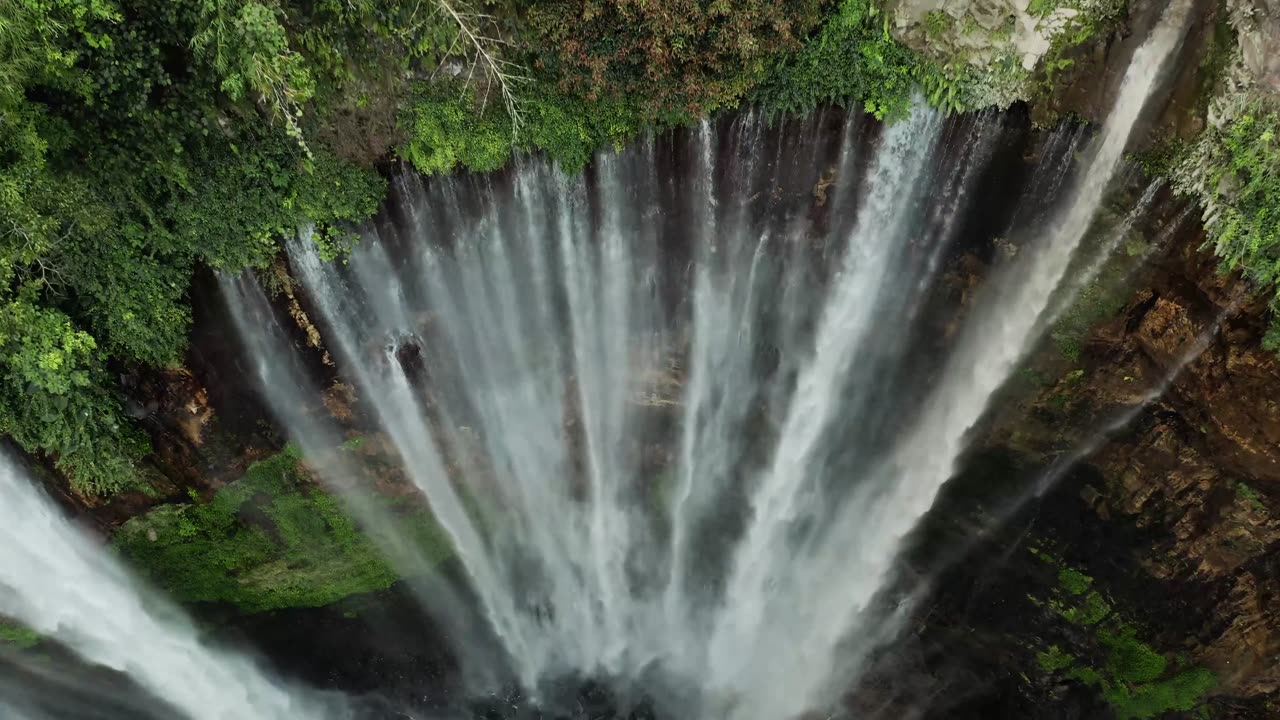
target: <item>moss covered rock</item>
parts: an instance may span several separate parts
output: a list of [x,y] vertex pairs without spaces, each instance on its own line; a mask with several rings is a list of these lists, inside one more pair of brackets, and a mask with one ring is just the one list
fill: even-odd
[[[228,603],[248,613],[291,607],[319,607],[353,594],[386,589],[400,577],[381,556],[370,539],[344,514],[337,500],[309,481],[295,452],[288,450],[252,465],[243,478],[225,487],[208,503],[165,506],[129,521],[116,533],[115,545],[131,562],[179,600],[189,602]],[[449,543],[428,512],[422,510],[402,510],[395,515],[403,524],[402,535],[414,538],[432,559],[441,560],[452,554]]]

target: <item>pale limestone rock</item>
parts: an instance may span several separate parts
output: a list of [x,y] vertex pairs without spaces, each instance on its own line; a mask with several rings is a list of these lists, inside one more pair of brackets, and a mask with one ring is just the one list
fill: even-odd
[[[1043,19],[1027,13],[1031,0],[900,0],[894,11],[895,35],[905,43],[942,61],[965,62],[977,66],[985,66],[997,59],[1013,54],[1024,70],[1031,71],[1048,50],[1055,35],[1068,26],[1079,13],[1075,8],[1059,8]],[[953,20],[945,31],[930,34],[926,24],[929,14],[940,10]]]
[[1242,63],[1254,80],[1266,91],[1280,94],[1280,0],[1234,0],[1230,5],[1232,21],[1237,30]]

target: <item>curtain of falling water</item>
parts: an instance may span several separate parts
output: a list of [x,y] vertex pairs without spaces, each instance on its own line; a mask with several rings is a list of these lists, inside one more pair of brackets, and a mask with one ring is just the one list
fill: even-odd
[[260,720],[335,719],[348,717],[343,706],[296,692],[265,677],[248,659],[204,645],[193,625],[157,593],[139,587],[110,554],[64,519],[51,502],[24,476],[7,456],[0,458],[0,578],[0,613],[60,643],[89,662],[125,673],[138,685],[191,720]]
[[[815,537],[789,543],[786,533],[813,500],[805,495],[803,483],[794,483],[794,466],[775,466],[769,480],[783,488],[778,496],[756,505],[758,513],[751,531],[767,537],[740,556],[729,592],[737,607],[752,608],[745,622],[740,612],[724,613],[711,645],[727,649],[709,664],[719,684],[752,703],[734,709],[733,718],[786,717],[792,701],[772,695],[761,699],[736,690],[772,681],[808,698],[838,691],[832,675],[808,671],[833,663],[841,636],[828,628],[849,628],[866,639],[884,631],[884,621],[863,612],[885,583],[902,537],[912,528],[954,470],[967,433],[1037,336],[1035,332],[1121,161],[1129,136],[1169,57],[1182,38],[1189,2],[1175,2],[1132,60],[1112,110],[1088,154],[1083,171],[1045,231],[1014,228],[1014,233],[1037,234],[1006,274],[995,278],[985,296],[980,298],[917,421],[894,441],[893,450],[866,474],[856,491],[837,501],[842,509]],[[752,627],[764,628],[745,647],[742,642]],[[852,653],[864,655],[872,643],[864,639]]]
[[[955,340],[943,339],[925,312],[942,294],[935,280],[944,253],[962,229],[974,186],[1001,138],[998,117],[947,126],[923,107],[867,144],[867,129],[850,116],[838,133],[826,132],[829,116],[775,132],[749,112],[724,128],[703,123],[685,149],[650,139],[623,153],[602,153],[588,174],[569,177],[540,161],[528,160],[507,175],[425,182],[408,174],[397,179],[394,201],[344,267],[322,263],[306,232],[289,244],[289,259],[337,366],[454,543],[474,603],[520,681],[531,690],[560,675],[601,675],[654,684],[681,700],[681,716],[778,720],[831,700],[869,649],[891,637],[894,624],[873,609],[901,542],[953,471],[967,432],[1038,333],[1165,59],[1180,40],[1186,4],[1177,4],[1134,57],[1116,105],[1074,180],[1050,156],[1043,186],[1066,189],[1045,222],[1010,229],[1024,249],[967,311]],[[250,278],[224,279],[227,297],[275,412],[310,455],[336,443],[337,430],[296,410],[311,381],[260,316],[270,309]],[[318,472],[359,509],[358,469],[320,462]]]

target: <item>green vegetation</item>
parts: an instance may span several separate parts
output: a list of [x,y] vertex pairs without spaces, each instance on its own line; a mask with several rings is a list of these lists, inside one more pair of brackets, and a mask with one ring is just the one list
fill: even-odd
[[607,99],[590,101],[562,96],[552,87],[533,93],[521,103],[521,122],[518,132],[513,128],[511,116],[497,105],[478,110],[475,94],[458,83],[425,82],[417,84],[412,100],[401,113],[401,123],[406,139],[397,152],[426,174],[447,173],[461,167],[474,172],[487,172],[504,166],[516,151],[542,150],[571,172],[584,167],[598,148],[606,143],[619,144],[639,134],[643,121],[638,108],[622,100]]
[[1041,86],[1042,92],[1053,91],[1056,74],[1071,67],[1076,63],[1073,59],[1066,57],[1072,49],[1080,46],[1090,39],[1106,33],[1115,28],[1124,17],[1128,6],[1128,0],[1033,0],[1028,6],[1028,13],[1045,21],[1050,21],[1052,15],[1059,10],[1074,10],[1076,14],[1068,18],[1059,19],[1063,26],[1053,36],[1049,47],[1039,65],[1042,82]]
[[1122,619],[1111,600],[1100,591],[1092,577],[1041,550],[1032,550],[1034,554],[1057,571],[1058,587],[1046,601],[1035,600],[1073,627],[1087,630],[1091,642],[1077,654],[1068,653],[1058,643],[1036,653],[1036,663],[1046,674],[1063,676],[1098,689],[1120,720],[1146,720],[1173,711],[1188,712],[1202,706],[1203,698],[1216,684],[1215,675],[1207,669],[1187,666],[1181,660],[1172,665],[1166,656],[1141,639],[1136,627]]
[[[1262,290],[1272,296],[1271,307],[1274,316],[1280,308],[1280,209],[1280,177],[1275,170],[1280,164],[1280,109],[1258,100],[1247,104],[1223,128],[1209,128],[1177,170],[1180,190],[1195,193],[1207,209],[1208,243],[1221,260],[1223,271],[1239,269]],[[1273,320],[1263,345],[1272,351],[1280,351],[1280,325]]]
[[[190,317],[186,295],[193,269],[201,263],[228,270],[268,263],[278,237],[306,221],[316,221],[330,240],[342,222],[369,216],[382,192],[382,180],[318,145],[303,143],[303,131],[313,119],[301,112],[325,72],[293,44],[303,40],[286,29],[283,4],[250,0],[0,0],[0,54],[6,58],[0,77],[0,428],[28,451],[48,453],[81,493],[103,494],[141,485],[140,461],[149,451],[145,437],[125,418],[109,364],[175,365],[182,359]],[[350,20],[348,7],[372,7],[372,0],[314,3],[318,22],[330,29]]]
[[1248,485],[1242,482],[1237,482],[1235,486],[1235,495],[1247,503],[1252,509],[1265,512],[1267,508],[1260,493],[1255,489]]
[[532,45],[532,65],[554,80],[563,94],[590,102],[609,100],[628,102],[645,121],[687,122],[720,108],[733,106],[784,55],[799,48],[803,39],[818,25],[824,0],[718,0],[702,3],[662,0],[639,3],[623,0],[554,0],[533,3],[529,13],[529,38]]
[[889,35],[889,18],[874,0],[841,0],[837,9],[817,34],[797,52],[783,57],[767,71],[753,94],[770,113],[806,113],[825,103],[844,105],[860,101],[865,111],[883,119],[896,119],[906,115],[914,88],[923,86],[937,105],[945,98],[958,98],[959,83],[942,77],[936,65],[921,57]]
[[1274,170],[1280,166],[1280,114],[1256,107],[1244,113],[1223,132],[1214,136],[1224,151],[1224,163],[1214,169],[1209,179],[1211,185],[1219,188],[1217,197],[1220,214],[1211,225],[1214,230],[1214,249],[1228,267],[1240,266],[1261,283],[1272,286],[1280,274],[1280,208],[1280,178]]
[[1099,632],[1098,636],[1108,653],[1101,683],[1104,696],[1113,707],[1119,720],[1132,720],[1155,717],[1171,711],[1189,711],[1196,708],[1206,693],[1217,684],[1213,673],[1203,668],[1182,669],[1169,672],[1166,658],[1136,638],[1132,627],[1122,626],[1117,633]]
[[[388,588],[398,577],[340,508],[337,501],[310,483],[301,470],[297,454],[289,449],[251,466],[244,478],[221,489],[208,504],[165,506],[127,522],[115,536],[119,550],[177,598],[184,601],[230,603],[247,612],[326,605],[352,594]],[[419,544],[431,559],[442,560],[452,553],[447,539],[426,510],[400,512],[401,532]]]
[[1206,244],[1220,258],[1222,272],[1241,271],[1260,292],[1270,295],[1272,320],[1262,344],[1266,349],[1280,353],[1280,177],[1275,171],[1280,165],[1280,106],[1273,97],[1235,88],[1224,80],[1239,52],[1234,30],[1226,13],[1220,13],[1201,66],[1202,80],[1196,103],[1207,111],[1211,106],[1217,119],[1191,142],[1170,136],[1138,159],[1147,174],[1172,178],[1176,190],[1197,200],[1204,209]]
[[934,10],[926,14],[925,23],[926,33],[931,37],[941,36],[952,27],[953,21],[951,17],[944,11],[940,10]]
[[1058,576],[1060,587],[1071,595],[1076,596],[1082,595],[1088,591],[1093,582],[1092,578],[1072,568],[1064,567],[1059,570]]
[[1053,381],[1042,371],[1030,366],[1022,367],[1018,372],[1018,377],[1033,388],[1043,388],[1052,385]]
[[923,58],[891,37],[879,0],[841,0],[823,18],[822,3],[806,0],[769,4],[753,1],[731,7],[716,2],[704,6],[665,2],[643,5],[593,0],[566,0],[532,4],[523,48],[532,74],[521,87],[517,124],[508,109],[486,99],[487,92],[458,80],[417,81],[400,113],[401,143],[397,153],[425,173],[445,173],[461,168],[482,173],[502,167],[516,152],[544,151],[569,171],[581,169],[601,145],[619,145],[645,129],[687,124],[705,114],[752,98],[773,115],[808,112],[822,104],[859,104],[882,120],[905,117],[914,91],[919,88],[928,102],[950,112],[976,104],[971,97],[978,81],[970,67],[943,65]]
[[7,647],[14,649],[27,649],[36,645],[41,641],[41,635],[16,622],[0,619],[0,648]]
[[1070,667],[1075,661],[1075,657],[1063,651],[1056,645],[1051,645],[1047,650],[1037,653],[1037,662],[1041,669],[1047,673],[1055,673]]

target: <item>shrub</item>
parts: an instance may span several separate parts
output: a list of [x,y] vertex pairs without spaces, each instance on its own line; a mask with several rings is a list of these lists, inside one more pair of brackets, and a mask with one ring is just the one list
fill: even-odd
[[528,13],[537,66],[555,80],[563,93],[589,101],[624,100],[635,104],[646,119],[665,121],[694,118],[735,102],[761,76],[772,61],[786,51],[795,49],[820,19],[821,0],[756,0],[697,2],[689,0],[554,0],[534,5]]
[[899,118],[907,113],[913,89],[925,73],[924,66],[916,54],[890,36],[888,29],[888,16],[882,13],[873,0],[843,0],[815,36],[806,42],[802,50],[781,57],[769,67],[754,95],[772,113],[806,113],[821,104],[847,105],[859,101],[866,111],[880,118]]
[[399,149],[399,154],[425,174],[447,173],[461,167],[474,172],[487,172],[503,167],[515,151],[543,150],[567,171],[578,171],[588,163],[597,149],[606,144],[619,144],[637,135],[642,124],[640,110],[622,100],[604,99],[594,101],[565,97],[552,88],[543,86],[522,103],[523,121],[517,134],[502,107],[491,105],[482,109],[472,90],[450,82],[421,83],[400,118],[406,141]]

